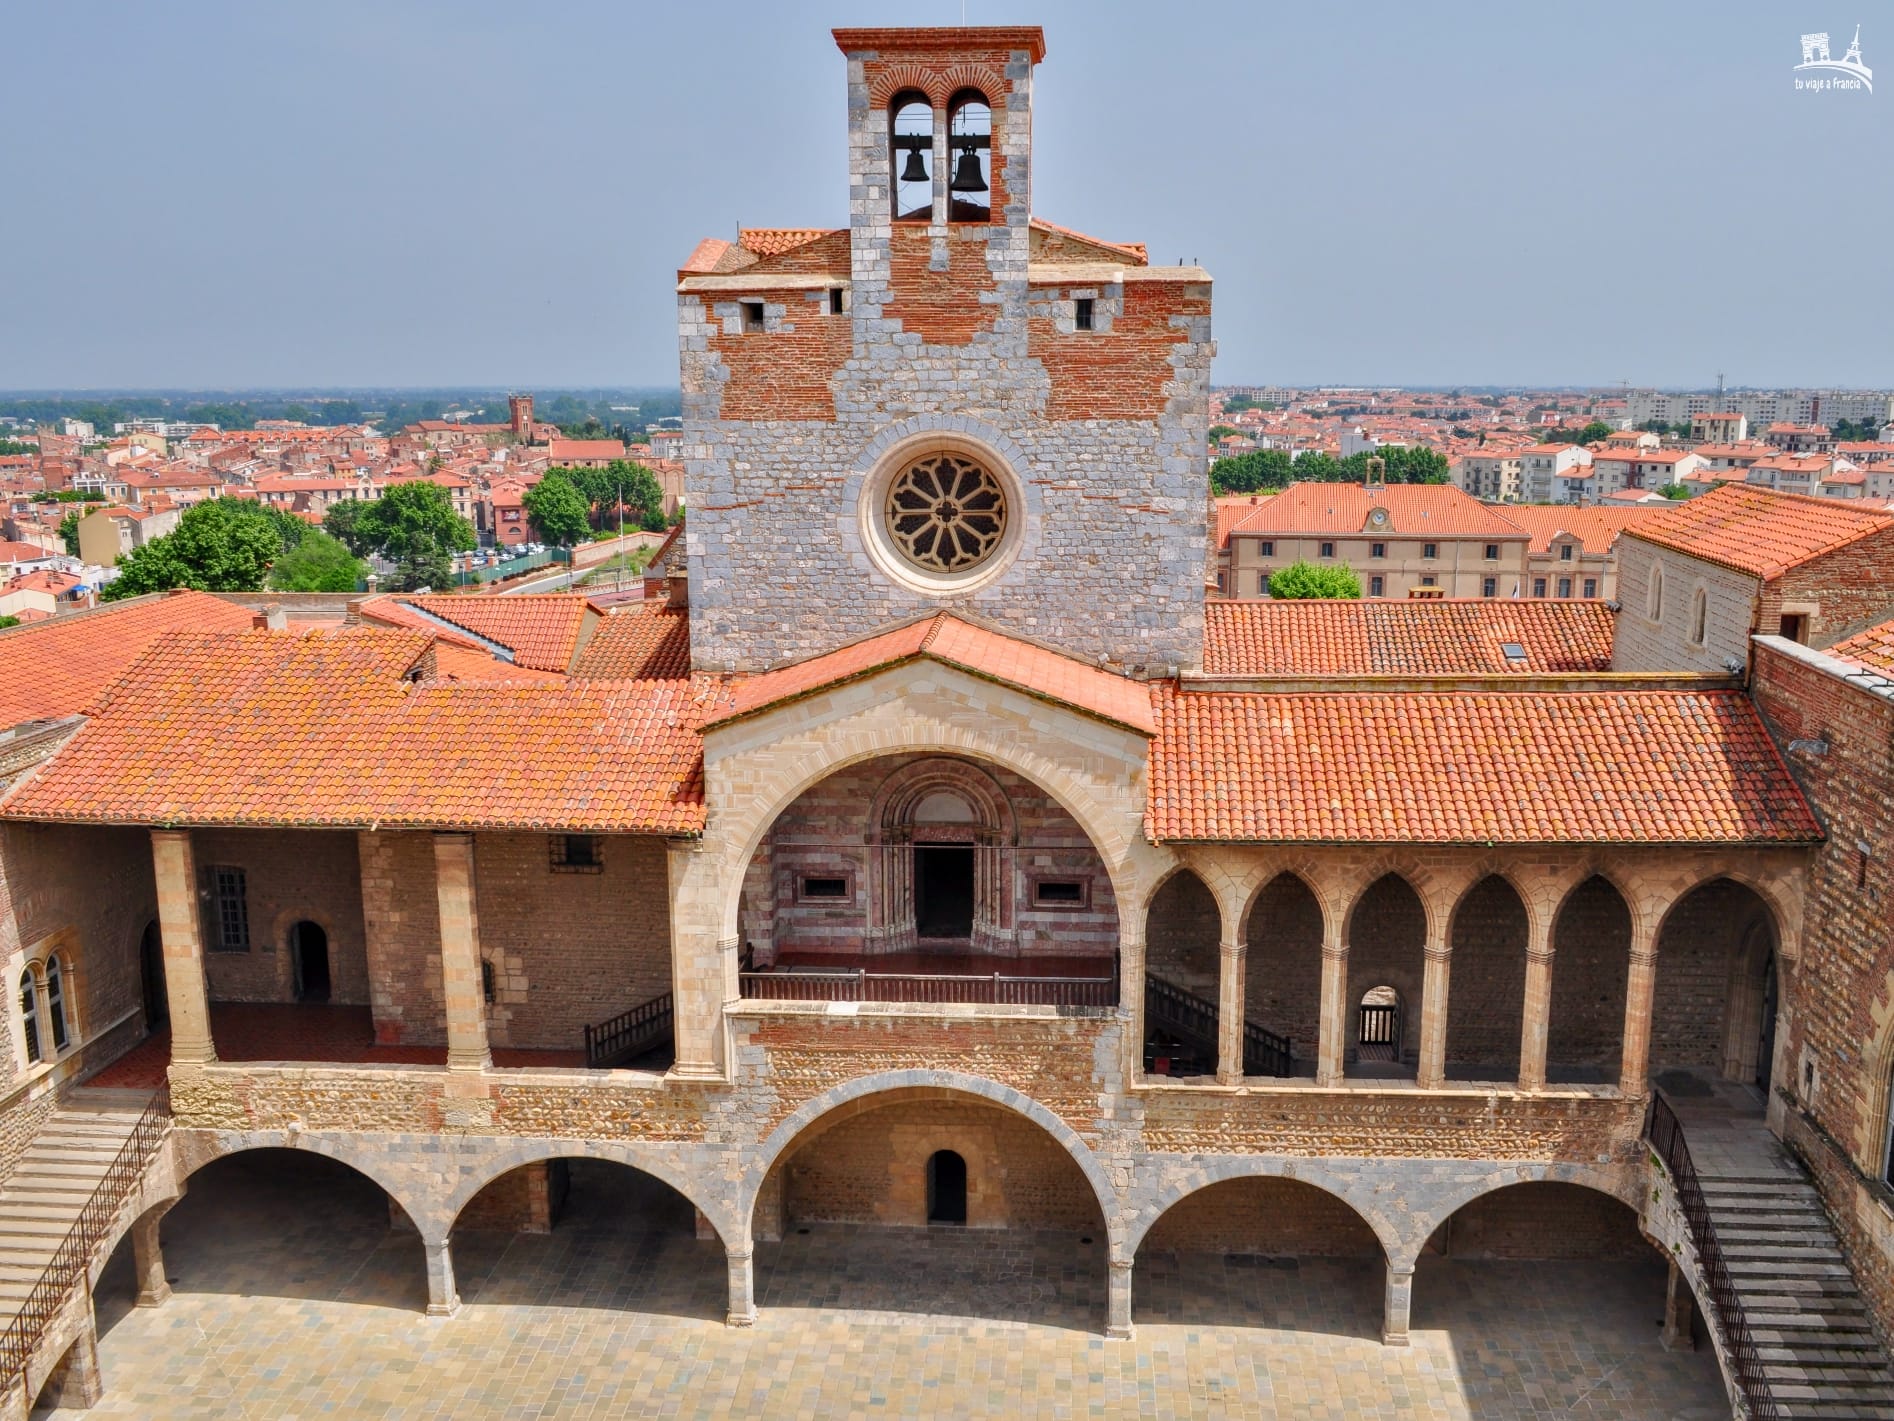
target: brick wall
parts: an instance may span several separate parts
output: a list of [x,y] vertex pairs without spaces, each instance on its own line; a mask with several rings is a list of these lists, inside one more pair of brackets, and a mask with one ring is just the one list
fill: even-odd
[[1524,905],[1508,881],[1493,875],[1476,884],[1459,903],[1450,928],[1452,949],[1446,1053],[1448,1063],[1496,1068],[1502,1080],[1515,1075],[1522,1031],[1528,922]]
[[[1110,286],[1034,288],[1027,351],[1044,365],[1051,381],[1046,417],[1057,420],[1108,419],[1147,420],[1164,417],[1177,348],[1188,339],[1191,320],[1208,320],[1211,311],[1209,284],[1131,281]],[[1075,331],[1067,311],[1077,294],[1094,299],[1094,330]]]
[[1284,873],[1265,886],[1251,910],[1247,932],[1245,989],[1248,1018],[1289,1039],[1297,1059],[1314,1059],[1318,1047],[1323,920],[1320,904],[1300,878]]
[[555,871],[545,834],[478,835],[475,843],[477,908],[483,957],[495,965],[496,1000],[489,1006],[489,1028],[494,1044],[576,1050],[583,1043],[583,1028],[672,989],[666,852],[662,840],[615,835],[598,840],[601,872]]
[[1365,991],[1381,986],[1393,987],[1400,996],[1400,1025],[1404,1057],[1411,1060],[1418,1052],[1426,927],[1425,909],[1416,893],[1405,881],[1392,874],[1381,878],[1366,890],[1351,913],[1347,931],[1349,949],[1347,1010],[1350,1014],[1349,1039],[1354,1040],[1356,1029],[1353,1017]]
[[1561,906],[1553,931],[1554,955],[1549,1014],[1547,1058],[1549,1065],[1592,1067],[1615,1072],[1620,1064],[1632,925],[1629,909],[1616,889],[1603,877],[1592,877],[1575,887]]
[[1147,914],[1146,939],[1146,968],[1149,975],[1168,981],[1215,1001],[1217,997],[1220,971],[1219,947],[1221,928],[1218,905],[1209,890],[1195,874],[1185,870],[1169,880],[1153,895]]
[[783,1166],[785,1212],[789,1220],[921,1225],[927,1222],[926,1164],[935,1151],[951,1150],[961,1155],[967,1167],[967,1223],[971,1226],[1010,1226],[1102,1231],[1103,1223],[1095,1193],[1068,1153],[1042,1129],[1010,1111],[963,1101],[925,1101],[866,1111],[821,1132],[787,1156]]
[[1456,1212],[1430,1242],[1429,1250],[1467,1259],[1620,1259],[1643,1257],[1652,1246],[1641,1234],[1635,1212],[1613,1197],[1582,1186],[1555,1182],[1535,1182],[1503,1188],[1477,1198]]
[[1874,534],[1792,569],[1763,585],[1757,631],[1768,636],[1778,632],[1784,604],[1815,604],[1819,609],[1810,617],[1803,641],[1812,647],[1826,647],[1894,613],[1894,528]]
[[1651,1031],[1650,1061],[1653,1071],[1669,1066],[1723,1067],[1736,956],[1747,934],[1767,911],[1751,889],[1720,879],[1693,891],[1670,911],[1659,939]]
[[[360,1005],[369,1000],[366,942],[363,927],[360,871],[354,834],[264,830],[203,830],[192,835],[200,888],[200,919],[209,997],[212,1001],[283,1002],[296,1000],[291,944],[292,926],[303,920],[316,922],[327,934],[332,1003]],[[251,950],[242,953],[217,951],[216,902],[202,895],[211,888],[215,867],[241,867],[245,877]]]
[[358,836],[360,887],[370,993],[376,1037],[383,1044],[443,1045],[446,1040],[435,861],[431,835],[423,833],[365,832]]
[[1374,1231],[1348,1204],[1316,1186],[1286,1178],[1251,1178],[1217,1182],[1186,1196],[1164,1213],[1151,1227],[1140,1246],[1140,1251],[1169,1250],[1271,1257],[1314,1256],[1380,1258],[1384,1252]]

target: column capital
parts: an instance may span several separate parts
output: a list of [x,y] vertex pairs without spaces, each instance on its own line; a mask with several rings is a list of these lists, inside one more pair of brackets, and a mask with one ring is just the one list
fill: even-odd
[[1450,944],[1429,942],[1424,945],[1423,953],[1425,960],[1439,962],[1449,962],[1452,955],[1452,949]]
[[1219,945],[1219,951],[1222,956],[1229,957],[1240,957],[1246,952],[1246,944],[1240,941],[1221,941]]

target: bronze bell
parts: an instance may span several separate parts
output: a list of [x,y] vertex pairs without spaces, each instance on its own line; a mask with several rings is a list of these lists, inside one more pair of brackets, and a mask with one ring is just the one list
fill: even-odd
[[988,185],[983,175],[977,151],[971,148],[961,150],[950,186],[951,192],[983,192],[988,190]]
[[929,174],[920,148],[909,148],[907,152],[906,160],[901,172],[899,181],[904,184],[925,183],[929,181]]

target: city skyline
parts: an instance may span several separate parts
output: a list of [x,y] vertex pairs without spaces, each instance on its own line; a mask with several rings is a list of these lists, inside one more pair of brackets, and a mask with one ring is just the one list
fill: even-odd
[[[1894,154],[1883,94],[1794,90],[1802,32],[1853,34],[1857,17],[1812,6],[1592,6],[1586,16],[1356,6],[1347,17],[1292,7],[1204,6],[1189,27],[1141,28],[1133,45],[1108,8],[1044,3],[1026,17],[970,0],[968,23],[1041,22],[1058,63],[1043,72],[1034,209],[1055,221],[1210,268],[1218,287],[1216,383],[1497,388],[1714,387],[1881,387],[1894,385],[1894,354],[1874,338],[1894,314],[1894,273],[1877,253],[1890,202],[1876,180]],[[29,275],[7,298],[11,325],[34,336],[0,353],[0,387],[23,390],[657,386],[675,383],[674,274],[696,240],[744,226],[841,225],[847,206],[843,117],[835,98],[830,23],[957,23],[959,4],[736,7],[711,48],[685,17],[575,4],[553,25],[498,6],[326,7],[314,29],[294,15],[202,2],[156,17],[129,5],[26,14],[13,29],[17,54],[135,56],[143,82],[95,86],[74,106],[65,65],[15,65],[0,120],[27,135],[41,201],[0,240],[10,270]],[[1861,33],[1867,63],[1894,44],[1869,15]]]

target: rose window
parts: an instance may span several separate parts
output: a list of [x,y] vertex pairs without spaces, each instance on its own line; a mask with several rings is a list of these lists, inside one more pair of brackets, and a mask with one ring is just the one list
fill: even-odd
[[1005,495],[997,479],[977,462],[958,454],[938,451],[913,462],[889,485],[885,520],[889,535],[904,556],[918,567],[936,573],[959,573],[977,566],[999,547],[1006,529],[1008,512]]

